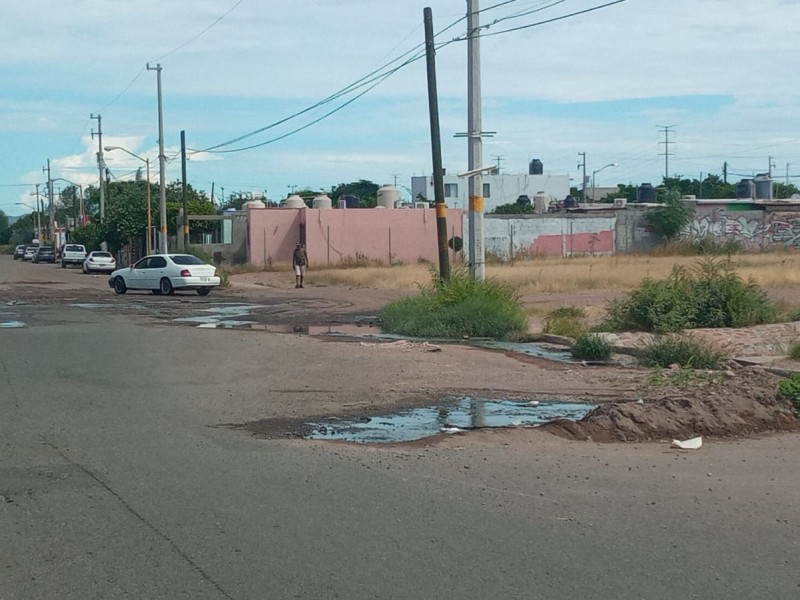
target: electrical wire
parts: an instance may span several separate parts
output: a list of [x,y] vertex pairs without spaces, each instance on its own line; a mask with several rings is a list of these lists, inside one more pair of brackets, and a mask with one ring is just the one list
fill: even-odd
[[[280,120],[222,143],[197,150],[193,150],[191,154],[204,153],[231,153],[254,149],[289,137],[327,118],[348,106],[404,67],[422,58],[424,54],[419,53],[420,48],[425,47],[424,43],[416,46],[410,50],[322,100]],[[219,149],[235,144],[251,137],[272,129],[361,88],[365,88],[351,99],[304,125],[296,128],[291,131],[260,143],[228,150]],[[628,0],[615,0],[605,4],[578,11],[543,21],[487,34],[480,34],[481,37],[505,33],[566,19],[591,12],[627,1]],[[547,5],[520,12],[521,17],[562,3],[567,0],[554,0]],[[435,37],[440,35],[467,18],[466,14],[438,32]],[[384,70],[415,51],[418,54],[388,71]],[[437,50],[452,43],[469,39],[465,37],[457,37],[437,46]],[[507,0],[486,9],[488,10],[509,4],[517,0]],[[500,22],[511,17],[496,20]]]

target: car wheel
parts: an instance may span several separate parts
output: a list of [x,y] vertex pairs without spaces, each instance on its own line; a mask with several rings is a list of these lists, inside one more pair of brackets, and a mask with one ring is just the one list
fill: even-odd
[[117,276],[114,281],[114,291],[118,294],[125,294],[127,290],[127,287],[124,280],[121,276]]
[[83,265],[82,268],[83,273],[85,274],[89,274],[89,271],[85,265]]
[[66,268],[66,264],[62,259],[61,264],[61,268]]
[[173,294],[174,290],[172,285],[169,279],[165,277],[161,279],[159,285],[159,289],[163,295],[169,295]]
[[152,289],[151,292],[154,295],[162,295],[161,289]]
[[207,287],[201,287],[203,288],[198,288],[196,291],[198,295],[203,296],[207,296],[209,293],[211,288]]

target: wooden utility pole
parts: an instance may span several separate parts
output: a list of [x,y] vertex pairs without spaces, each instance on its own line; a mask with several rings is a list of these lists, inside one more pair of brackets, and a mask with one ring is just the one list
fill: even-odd
[[426,53],[428,94],[429,107],[434,186],[440,278],[444,281],[450,280],[450,271],[447,241],[446,206],[444,198],[444,189],[439,117],[438,112],[438,100],[435,65],[435,53],[432,12],[428,6],[424,10],[424,18]]

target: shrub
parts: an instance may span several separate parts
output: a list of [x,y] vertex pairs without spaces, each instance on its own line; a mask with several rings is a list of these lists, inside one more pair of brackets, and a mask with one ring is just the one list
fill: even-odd
[[800,360],[800,342],[795,342],[790,348],[788,353],[790,358],[794,360]]
[[646,221],[653,227],[654,231],[666,241],[670,240],[679,234],[688,224],[692,216],[694,211],[683,201],[679,192],[671,190],[662,198],[662,206],[646,214]]
[[382,311],[383,331],[418,337],[489,337],[500,338],[524,332],[527,328],[527,318],[520,304],[516,291],[510,286],[489,280],[480,281],[472,279],[464,267],[453,269],[449,281],[441,281],[437,272],[431,269],[432,284],[424,289],[419,296],[400,299],[387,305]]
[[606,318],[599,328],[612,331],[637,330],[665,333],[700,327],[741,327],[758,324],[774,322],[778,319],[777,307],[754,281],[744,282],[735,272],[730,261],[710,258],[698,262],[690,269],[680,266],[675,266],[670,276],[664,280],[645,279],[640,286],[626,297],[609,304]]
[[606,361],[610,359],[613,353],[614,348],[613,344],[597,333],[581,334],[570,348],[572,356],[577,359],[597,361]]
[[571,306],[567,307],[561,307],[550,312],[546,315],[543,332],[572,338],[577,338],[587,330],[584,323],[585,313],[582,308]]
[[668,337],[656,340],[641,350],[638,355],[639,362],[645,366],[666,368],[674,364],[687,368],[696,369],[720,369],[725,358],[725,354],[707,347],[692,340],[682,338]]
[[778,392],[780,396],[791,401],[796,410],[800,411],[800,373],[793,373],[790,377],[781,381],[778,387]]

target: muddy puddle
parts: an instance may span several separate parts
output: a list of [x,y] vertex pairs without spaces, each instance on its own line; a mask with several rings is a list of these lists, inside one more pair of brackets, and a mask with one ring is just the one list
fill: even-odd
[[305,439],[345,441],[359,443],[390,443],[414,441],[441,434],[457,434],[476,429],[488,428],[533,427],[558,419],[580,420],[598,405],[593,404],[538,401],[520,401],[464,397],[445,404],[408,409],[381,416],[344,420],[330,419],[306,424]]

